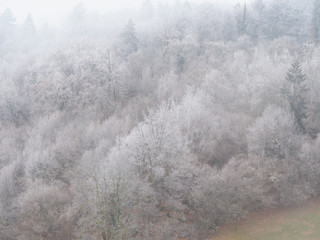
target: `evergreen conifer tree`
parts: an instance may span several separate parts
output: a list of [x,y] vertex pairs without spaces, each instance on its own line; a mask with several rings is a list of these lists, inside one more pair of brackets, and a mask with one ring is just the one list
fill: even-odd
[[283,92],[288,102],[289,102],[290,108],[294,115],[296,124],[300,131],[300,132],[305,133],[304,119],[308,118],[307,117],[307,107],[306,96],[308,89],[305,82],[307,78],[302,72],[301,62],[298,60],[292,64],[290,69],[288,70],[286,78],[286,82],[283,88]]
[[34,36],[36,34],[36,30],[31,14],[29,14],[25,20],[22,26],[21,27],[22,36],[25,38],[28,37]]
[[241,36],[247,34],[247,8],[245,3],[243,10],[241,18],[238,21],[238,30],[239,36]]
[[139,41],[136,34],[135,26],[131,19],[130,19],[126,26],[125,27],[123,34],[122,32],[122,37],[125,44],[128,48],[128,51],[132,52],[136,52],[138,49],[138,43]]

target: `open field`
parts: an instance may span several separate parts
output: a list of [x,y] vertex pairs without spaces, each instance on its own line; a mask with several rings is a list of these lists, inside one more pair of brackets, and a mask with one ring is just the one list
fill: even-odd
[[293,207],[288,207],[284,209],[275,209],[252,214],[246,220],[234,225],[229,225],[222,227],[220,232],[210,240],[320,240],[320,199],[319,197]]

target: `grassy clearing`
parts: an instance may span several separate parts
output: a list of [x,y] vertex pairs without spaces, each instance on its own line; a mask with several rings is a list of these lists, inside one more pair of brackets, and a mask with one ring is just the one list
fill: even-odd
[[209,240],[320,240],[320,197],[319,197],[297,206],[279,209],[275,209],[252,214],[245,220],[237,224],[222,227],[220,232],[214,237]]

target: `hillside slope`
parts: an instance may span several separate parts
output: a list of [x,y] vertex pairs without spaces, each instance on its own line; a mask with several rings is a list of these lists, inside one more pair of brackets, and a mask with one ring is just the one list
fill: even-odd
[[267,211],[262,211],[251,215],[245,220],[237,224],[233,225],[224,226],[218,234],[210,240],[286,240],[316,240],[320,239],[320,196],[305,203],[290,207],[279,209],[275,209]]

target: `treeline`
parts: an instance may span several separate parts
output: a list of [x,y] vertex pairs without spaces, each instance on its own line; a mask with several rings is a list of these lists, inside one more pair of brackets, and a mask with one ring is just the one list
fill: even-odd
[[132,19],[88,13],[82,4],[77,5],[62,28],[35,28],[30,15],[23,25],[16,24],[12,13],[8,9],[0,16],[0,77],[0,238],[4,240],[109,239],[204,239],[224,223],[234,221],[255,210],[291,204],[318,195],[320,191],[320,141],[318,135],[320,128],[320,102],[319,1],[268,1],[256,0],[251,5],[219,6],[207,3],[195,5],[187,2],[156,6],[147,0],[139,12],[131,12]]

